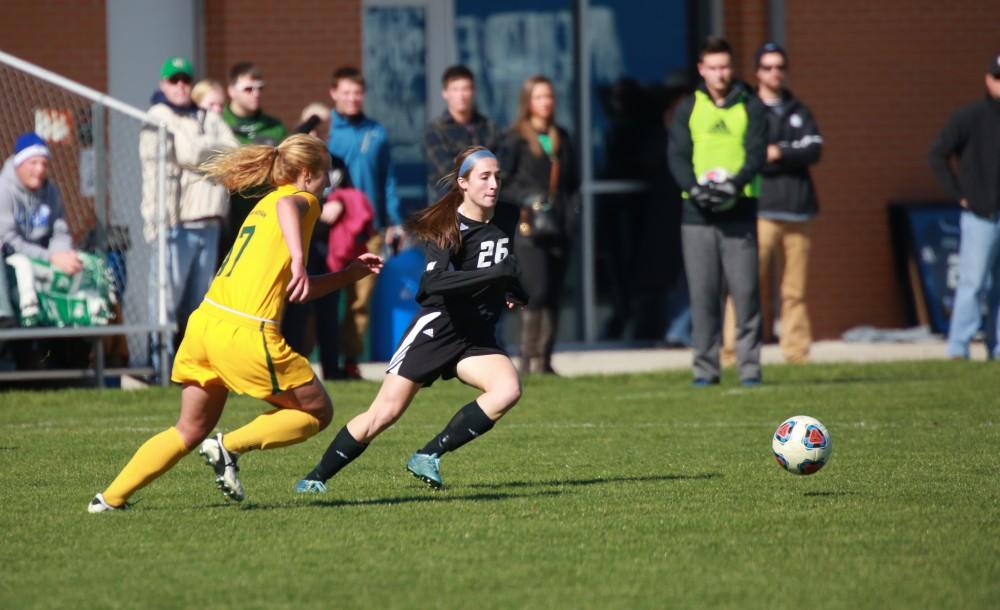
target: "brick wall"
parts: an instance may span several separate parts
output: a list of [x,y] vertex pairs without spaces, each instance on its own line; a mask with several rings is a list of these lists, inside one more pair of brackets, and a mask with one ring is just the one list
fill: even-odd
[[262,102],[266,113],[279,117],[290,130],[297,124],[302,108],[310,102],[319,101],[332,105],[328,92],[332,71],[343,64],[361,65],[361,0],[328,0],[321,3],[304,0],[205,0],[205,49],[207,75],[225,82],[229,67],[238,61],[253,61],[261,67],[267,83]]
[[[814,226],[814,247],[810,278],[810,302],[817,337],[831,337],[854,325],[898,326],[905,322],[902,281],[894,274],[886,207],[891,199],[939,198],[943,195],[926,166],[927,146],[954,107],[982,95],[984,66],[990,54],[1000,50],[991,3],[986,0],[968,0],[960,7],[931,0],[829,3],[816,0],[785,2],[787,45],[791,58],[790,87],[814,109],[826,140],[824,159],[814,172],[823,209]],[[310,101],[328,101],[329,76],[336,66],[361,62],[361,0],[331,0],[320,4],[301,0],[204,0],[206,74],[224,81],[228,67],[239,60],[254,60],[263,68],[268,84],[263,107],[291,127],[296,125],[301,108]],[[107,89],[105,1],[6,0],[0,27],[0,48],[102,91]],[[752,52],[767,36],[767,0],[727,1],[725,27],[743,76],[752,78]]]
[[101,91],[107,91],[106,13],[104,0],[76,0],[69,2],[54,0],[4,0],[0,29],[0,47],[6,52]]
[[[930,143],[953,109],[984,94],[983,77],[989,57],[1000,50],[993,3],[986,0],[946,3],[929,0],[885,0],[876,4],[858,1],[832,3],[815,0],[785,2],[787,47],[791,57],[789,87],[813,109],[825,138],[824,157],[814,172],[820,198],[821,214],[814,225],[813,254],[810,271],[809,301],[817,337],[832,337],[855,325],[899,326],[906,323],[902,279],[895,276],[887,217],[887,202],[896,199],[940,199],[945,196],[928,169],[927,156]],[[752,52],[766,37],[766,2],[726,2],[726,32],[742,56],[736,59],[744,75],[752,76]]]

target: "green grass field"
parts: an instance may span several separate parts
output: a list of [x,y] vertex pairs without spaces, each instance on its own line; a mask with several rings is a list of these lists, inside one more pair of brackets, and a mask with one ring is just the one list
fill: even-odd
[[[692,389],[686,372],[652,375],[527,380],[523,400],[489,435],[442,460],[446,490],[433,492],[405,473],[403,463],[475,393],[455,382],[440,383],[419,395],[407,414],[333,481],[326,496],[295,496],[291,485],[310,468],[347,418],[365,407],[378,386],[361,382],[330,385],[337,410],[334,425],[302,445],[244,456],[240,463],[248,500],[229,505],[214,487],[210,471],[194,454],[137,495],[134,511],[89,516],[84,508],[147,437],[174,423],[179,390],[23,392],[0,394],[0,607],[5,608],[333,608],[998,608],[1000,598],[1000,369],[988,363],[927,362],[899,364],[769,367],[762,388],[740,389],[730,377],[718,388]],[[834,445],[832,462],[814,477],[797,477],[780,470],[770,455],[770,435],[783,418],[800,413],[816,416],[830,428]],[[230,401],[220,427],[232,430],[262,411],[262,403],[238,397]]]

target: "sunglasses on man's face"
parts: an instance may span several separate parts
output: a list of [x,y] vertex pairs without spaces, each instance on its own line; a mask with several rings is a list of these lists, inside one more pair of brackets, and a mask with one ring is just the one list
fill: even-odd
[[246,94],[251,94],[255,92],[262,92],[265,85],[261,84],[259,85],[249,85],[242,87],[242,91]]
[[767,72],[773,71],[775,70],[784,71],[786,67],[784,64],[762,64],[758,66],[759,70]]
[[175,74],[167,80],[172,84],[183,83],[188,84],[192,84],[192,78],[185,74]]

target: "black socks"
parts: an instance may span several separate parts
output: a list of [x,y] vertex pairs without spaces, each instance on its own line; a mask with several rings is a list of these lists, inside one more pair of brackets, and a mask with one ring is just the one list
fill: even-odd
[[446,453],[457,449],[493,428],[494,423],[474,400],[461,408],[443,430],[423,448],[417,452],[428,455],[433,454],[440,456]]
[[[457,449],[493,428],[494,424],[474,400],[460,409],[443,430],[428,443],[419,453],[440,455]],[[369,445],[356,441],[344,425],[331,443],[315,468],[303,478],[307,480],[315,480],[325,482],[363,453]]]
[[368,446],[355,440],[345,425],[333,440],[317,465],[304,479],[322,481],[324,483],[352,461],[363,453]]

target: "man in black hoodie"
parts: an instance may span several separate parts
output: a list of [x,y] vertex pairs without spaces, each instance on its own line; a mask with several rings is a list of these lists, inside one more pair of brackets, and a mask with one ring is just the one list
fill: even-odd
[[[757,229],[758,233],[762,314],[762,337],[765,342],[771,338],[773,325],[772,290],[776,274],[780,293],[780,343],[785,360],[790,363],[803,363],[807,361],[811,345],[811,328],[806,305],[807,266],[811,242],[809,224],[818,211],[817,199],[809,168],[820,159],[823,140],[811,111],[785,87],[788,59],[785,50],[776,43],[768,42],[755,52],[757,94],[768,111],[768,142],[759,198]],[[732,360],[733,315],[730,306],[726,314],[725,343],[722,361]]]
[[[948,337],[948,355],[954,359],[968,359],[969,344],[982,324],[981,305],[982,292],[988,287],[986,320],[984,328],[988,359],[1000,358],[1000,215],[1000,104],[1000,53],[991,58],[985,75],[986,97],[956,110],[933,144],[930,153],[930,166],[946,191],[962,206],[959,274]],[[958,174],[954,171],[951,162],[953,156],[958,162]]]
[[740,377],[745,387],[760,384],[760,314],[756,226],[759,173],[764,163],[767,138],[766,110],[745,84],[732,78],[732,49],[724,39],[709,36],[699,53],[698,70],[703,82],[692,96],[680,102],[675,112],[669,135],[668,158],[671,173],[683,192],[682,246],[691,299],[694,386],[714,385],[719,382],[722,320],[722,300],[726,290],[733,296],[737,326],[736,350]]

